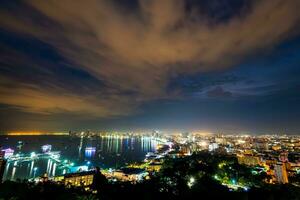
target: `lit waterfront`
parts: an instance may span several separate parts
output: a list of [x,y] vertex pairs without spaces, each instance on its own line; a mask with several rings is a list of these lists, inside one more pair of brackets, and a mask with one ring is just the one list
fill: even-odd
[[[15,150],[14,155],[9,161],[4,172],[4,179],[6,180],[27,179],[34,178],[43,174],[46,173],[50,176],[54,176],[78,170],[79,167],[90,168],[93,166],[99,166],[103,168],[118,168],[134,162],[140,161],[144,159],[146,153],[155,151],[158,142],[149,137],[90,137],[92,138],[84,137],[54,136],[0,136],[1,144],[6,148],[11,148]],[[50,144],[52,145],[52,153],[42,153],[41,145]],[[19,141],[23,141],[20,145]]]

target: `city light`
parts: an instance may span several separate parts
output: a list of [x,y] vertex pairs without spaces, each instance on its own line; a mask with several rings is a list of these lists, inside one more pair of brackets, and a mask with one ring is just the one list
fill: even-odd
[[231,180],[231,181],[234,186],[236,184],[236,180],[234,179]]
[[124,200],[128,199],[181,200],[195,199],[300,200],[300,0],[85,0],[51,0],[3,0],[0,4],[0,199],[59,199]]
[[36,153],[35,152],[31,152],[30,157],[32,158],[36,157]]
[[191,187],[195,184],[195,178],[194,177],[190,177],[188,183],[187,182],[188,187],[192,188]]
[[8,149],[2,149],[2,152],[4,152],[4,156],[6,159],[12,156],[13,156],[14,152],[14,150],[10,148],[6,148]]
[[[266,146],[259,143],[258,149],[254,147],[250,150],[245,141],[245,148],[237,141],[241,138],[237,136],[223,136],[220,138],[213,136],[210,138],[205,137],[205,140],[201,137],[192,136],[193,140],[185,143],[181,143],[182,139],[187,140],[185,136],[175,136],[168,140],[169,136],[163,139],[157,139],[154,137],[141,136],[145,141],[141,144],[144,148],[148,143],[144,142],[150,140],[155,140],[156,144],[150,152],[145,153],[144,159],[140,162],[126,164],[126,168],[114,168],[102,169],[101,171],[108,179],[118,181],[141,182],[147,179],[151,179],[150,173],[154,173],[159,172],[163,165],[164,160],[168,157],[174,159],[185,157],[187,159],[192,159],[201,151],[200,155],[208,150],[213,151],[208,155],[213,156],[208,160],[214,159],[214,155],[218,155],[219,148],[224,148],[223,144],[230,143],[226,146],[233,150],[225,157],[223,156],[217,159],[215,163],[207,163],[206,159],[193,162],[204,166],[209,165],[212,170],[216,170],[210,177],[220,184],[227,187],[231,191],[247,191],[256,184],[251,181],[246,183],[243,174],[239,175],[239,171],[236,165],[241,164],[248,168],[252,176],[257,176],[263,173],[269,174],[273,180],[260,180],[269,183],[281,183],[288,182],[288,175],[281,161],[290,162],[287,158],[288,152],[280,153],[273,159],[277,158],[279,163],[275,163],[275,169],[271,167],[273,163],[264,162],[259,156],[263,156],[263,150],[259,149]],[[90,159],[86,159],[82,165],[77,165],[69,159],[63,158],[61,160],[59,151],[53,151],[49,152],[47,148],[41,148],[48,151],[47,153],[35,153],[37,152],[25,153],[21,152],[8,158],[8,163],[14,162],[14,176],[17,168],[23,162],[31,161],[31,173],[29,177],[34,178],[41,175],[43,169],[38,170],[39,164],[35,160],[48,159],[47,173],[51,179],[63,175],[93,171],[90,167],[92,163]],[[202,169],[184,179],[188,188],[194,188],[197,181],[202,181],[196,179],[197,175],[201,175]],[[86,156],[91,156],[96,152],[96,147],[86,147],[85,152]],[[123,137],[105,137],[101,138],[109,141],[114,140],[118,140]],[[299,171],[296,164],[292,164],[292,166],[296,175]],[[169,180],[168,184],[173,185],[178,184],[173,180]],[[277,145],[277,139],[273,140],[265,140]],[[131,146],[133,141],[138,141],[135,137],[135,140],[131,140],[126,144]],[[141,170],[135,173],[129,171]],[[173,153],[177,145],[177,152]],[[235,160],[228,160],[229,156]],[[291,148],[295,148],[295,146],[288,145]],[[131,169],[127,172],[123,170],[125,169]],[[96,162],[93,162],[96,168]],[[241,176],[241,178],[232,178]],[[236,152],[234,156],[232,152]]]
[[89,157],[93,157],[95,155],[96,149],[95,147],[86,147],[85,150],[85,156],[91,158]]
[[41,148],[43,153],[50,152],[52,148],[52,145],[46,144],[47,145],[43,145]]
[[222,168],[227,164],[224,162],[220,163],[218,165],[219,168]]
[[208,143],[204,141],[201,141],[200,144],[200,146],[204,147],[208,146]]

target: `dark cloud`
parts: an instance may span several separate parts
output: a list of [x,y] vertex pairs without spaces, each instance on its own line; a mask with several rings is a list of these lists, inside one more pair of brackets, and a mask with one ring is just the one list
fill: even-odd
[[215,88],[212,90],[206,92],[208,93],[206,93],[208,97],[216,98],[223,97],[231,97],[232,95],[232,93],[228,91],[224,91],[222,87],[221,88],[220,86]]
[[[181,87],[170,91],[169,82],[173,75],[190,75],[203,72],[225,69],[239,62],[249,55],[266,50],[298,33],[300,16],[299,9],[300,1],[294,0],[253,1],[250,6],[238,5],[238,14],[231,14],[236,12],[235,8],[228,6],[228,1],[214,6],[210,15],[201,10],[201,6],[191,6],[187,9],[187,1],[177,0],[149,0],[131,1],[123,5],[118,0],[110,1],[99,0],[77,1],[66,0],[62,1],[50,0],[48,1],[30,0],[21,2],[19,6],[14,5],[0,11],[0,29],[20,35],[26,39],[36,40],[54,49],[64,62],[58,65],[81,71],[96,79],[91,84],[88,80],[84,85],[74,82],[75,90],[70,82],[55,79],[59,74],[60,69],[54,67],[57,63],[32,60],[25,56],[26,52],[14,49],[16,55],[20,58],[12,68],[6,65],[11,63],[10,53],[2,57],[1,69],[6,73],[1,76],[0,91],[0,103],[15,106],[27,112],[33,112],[46,114],[66,112],[87,113],[95,116],[106,117],[127,115],[138,111],[138,105],[150,101],[160,99],[175,99],[181,96]],[[8,71],[21,75],[25,73],[15,67],[21,68],[24,63],[30,63],[30,70],[37,69],[37,82],[31,81],[12,75],[8,75]],[[224,90],[220,83],[214,83],[214,89],[207,91],[207,96],[231,96],[230,92]],[[213,13],[225,6],[226,10],[223,14],[217,16]],[[47,82],[41,85],[38,81]],[[13,86],[14,90],[8,89]]]

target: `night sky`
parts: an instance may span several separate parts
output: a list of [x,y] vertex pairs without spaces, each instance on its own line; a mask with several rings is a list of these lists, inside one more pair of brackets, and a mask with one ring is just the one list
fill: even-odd
[[94,130],[151,130],[155,129],[187,131],[196,130],[229,133],[253,133],[257,134],[276,133],[300,134],[300,0],[46,0],[30,0],[22,1],[0,0],[0,131],[27,131],[36,130],[43,131]]

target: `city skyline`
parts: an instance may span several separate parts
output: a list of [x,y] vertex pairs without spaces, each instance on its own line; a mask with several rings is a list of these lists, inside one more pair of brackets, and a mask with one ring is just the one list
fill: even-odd
[[296,0],[253,1],[207,0],[202,1],[190,0],[182,1],[178,0],[154,1],[133,0],[47,1],[31,0],[27,1],[2,1],[0,11],[0,132],[27,132],[31,131],[44,132],[56,132],[72,130],[101,130],[148,131],[156,129],[166,131],[200,131],[217,133],[278,134],[291,134],[296,135],[300,133],[300,54],[300,12],[300,2]]

